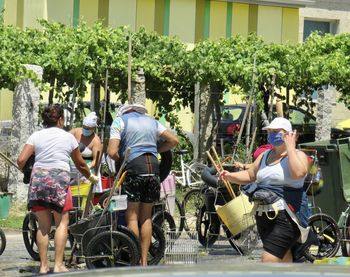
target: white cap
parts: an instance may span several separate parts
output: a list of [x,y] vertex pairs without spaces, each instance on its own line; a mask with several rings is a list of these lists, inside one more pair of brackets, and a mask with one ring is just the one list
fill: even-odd
[[144,114],[147,113],[147,110],[143,105],[139,104],[128,104],[121,106],[118,110],[118,112],[119,116],[120,116],[131,110],[135,110],[136,112]]
[[85,126],[91,128],[96,127],[97,125],[97,117],[95,112],[92,112],[88,114],[83,120],[83,126]]
[[278,117],[271,121],[271,123],[267,126],[262,128],[262,130],[277,129],[282,129],[288,132],[292,132],[292,126],[289,120],[286,119],[282,117]]

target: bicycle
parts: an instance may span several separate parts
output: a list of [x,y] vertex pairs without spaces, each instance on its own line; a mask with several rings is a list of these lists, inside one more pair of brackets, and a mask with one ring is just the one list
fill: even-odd
[[4,232],[0,227],[0,254],[1,256],[4,251],[6,247],[6,237]]
[[193,237],[193,232],[195,229],[195,224],[199,209],[204,201],[201,201],[201,187],[203,183],[201,177],[201,173],[206,166],[207,165],[197,162],[192,162],[188,163],[188,164],[184,162],[183,156],[190,152],[187,150],[181,150],[177,151],[174,151],[174,153],[180,156],[181,171],[172,170],[175,177],[176,185],[183,189],[183,190],[189,188],[190,190],[186,192],[182,201],[181,206],[183,212],[183,216],[182,223],[183,227],[190,237]]
[[199,242],[205,247],[210,247],[221,237],[223,233],[229,243],[239,254],[244,255],[250,249],[254,248],[258,240],[258,234],[255,225],[234,236],[225,224],[221,220],[216,211],[215,205],[224,205],[232,199],[229,193],[225,187],[221,187],[216,176],[216,170],[213,168],[205,168],[202,174],[202,178],[205,184],[202,191],[204,202],[198,213],[196,224],[196,229]]
[[180,160],[181,170],[172,170],[172,174],[175,174],[176,184],[180,185],[181,188],[196,188],[201,186],[202,182],[201,177],[201,173],[205,166],[204,164],[198,162],[194,162],[186,163],[184,161],[183,156],[189,152],[189,151],[185,149],[183,150],[174,151],[174,154],[176,154],[180,156]]
[[[168,233],[170,233],[174,236],[173,239],[177,239],[181,234],[184,228],[185,216],[181,205],[178,199],[172,195],[176,192],[171,190],[174,182],[174,175],[169,175],[161,184],[161,198],[159,202],[154,205],[153,212],[152,221],[158,225],[162,227],[162,229]],[[173,196],[175,198],[170,198]]]

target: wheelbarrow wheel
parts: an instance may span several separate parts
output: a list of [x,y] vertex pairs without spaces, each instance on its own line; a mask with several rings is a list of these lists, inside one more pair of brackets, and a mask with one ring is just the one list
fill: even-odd
[[38,250],[36,242],[36,236],[38,229],[38,223],[36,215],[33,213],[27,213],[23,221],[22,228],[22,233],[23,239],[26,249],[31,257],[36,261],[40,261],[39,253]]
[[97,234],[89,243],[86,250],[87,256],[85,257],[87,268],[91,269],[111,267],[117,267],[138,265],[140,255],[138,247],[132,238],[124,233],[117,231],[104,231],[104,232]]
[[148,265],[156,265],[160,262],[164,255],[166,243],[164,234],[161,228],[156,224],[152,224],[152,239],[151,244],[149,250],[147,261],[148,261]]
[[4,252],[6,245],[6,239],[4,231],[0,228],[0,255]]

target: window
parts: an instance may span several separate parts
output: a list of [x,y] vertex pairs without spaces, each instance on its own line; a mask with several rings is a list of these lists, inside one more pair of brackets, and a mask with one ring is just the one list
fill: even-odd
[[336,26],[336,22],[329,21],[309,20],[304,20],[304,26],[303,37],[303,41],[305,41],[310,34],[315,31],[319,31],[321,34],[332,33],[337,33],[335,32]]

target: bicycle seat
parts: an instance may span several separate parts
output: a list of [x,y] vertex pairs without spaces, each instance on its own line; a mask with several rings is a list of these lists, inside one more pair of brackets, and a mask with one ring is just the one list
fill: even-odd
[[215,168],[211,167],[205,167],[202,172],[201,177],[202,180],[208,185],[212,187],[218,187],[218,183],[219,181],[217,176],[216,175],[217,172]]
[[173,152],[176,154],[180,154],[181,155],[189,153],[189,151],[185,149],[180,149],[182,150],[177,150]]

